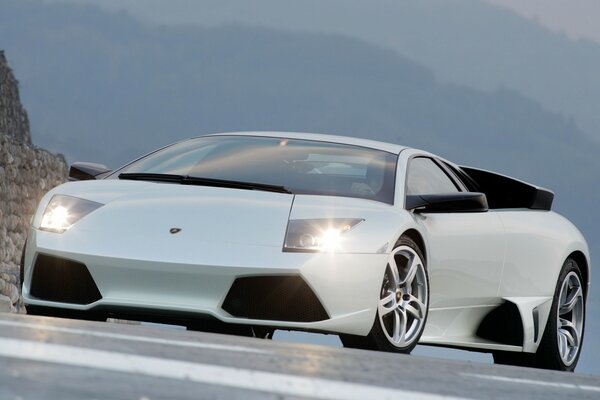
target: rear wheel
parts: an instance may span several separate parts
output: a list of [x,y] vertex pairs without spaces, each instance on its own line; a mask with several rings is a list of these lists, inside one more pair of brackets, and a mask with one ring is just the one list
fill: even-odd
[[341,340],[345,347],[350,347],[402,353],[410,353],[418,342],[423,332],[427,317],[429,302],[429,291],[427,270],[422,252],[413,240],[407,237],[402,237],[398,242],[390,255],[383,278],[378,304],[377,315],[370,333],[365,337],[353,335],[340,335]]
[[494,354],[494,362],[500,364],[506,364],[526,366],[564,371],[574,371],[580,355],[583,339],[585,320],[585,291],[580,268],[574,259],[568,258],[563,265],[556,287],[554,297],[546,327],[536,354],[500,352]]

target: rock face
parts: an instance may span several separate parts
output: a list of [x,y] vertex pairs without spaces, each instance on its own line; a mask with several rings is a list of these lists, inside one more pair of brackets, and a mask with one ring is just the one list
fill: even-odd
[[7,63],[3,51],[0,51],[0,311],[25,312],[20,297],[19,266],[21,254],[26,237],[30,219],[39,201],[45,192],[67,179],[67,165],[63,157],[52,154],[31,144],[27,114],[20,102],[17,81]]
[[31,143],[27,113],[21,104],[19,95],[18,82],[15,78],[5,58],[4,51],[0,50],[0,134],[3,133],[23,143]]

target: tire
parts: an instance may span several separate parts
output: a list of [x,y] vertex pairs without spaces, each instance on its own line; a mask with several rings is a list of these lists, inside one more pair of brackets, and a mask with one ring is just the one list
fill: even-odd
[[524,353],[498,352],[493,354],[495,363],[513,365],[533,367],[554,370],[573,372],[577,364],[582,347],[585,323],[585,313],[586,283],[583,283],[581,271],[576,261],[569,257],[564,263],[558,279],[548,320],[539,346],[535,354]]
[[425,260],[421,250],[413,240],[404,236],[399,239],[391,253],[382,282],[375,321],[370,332],[367,336],[348,335],[339,335],[344,347],[357,348],[409,354],[417,344],[423,332],[427,318],[429,303],[429,284]]

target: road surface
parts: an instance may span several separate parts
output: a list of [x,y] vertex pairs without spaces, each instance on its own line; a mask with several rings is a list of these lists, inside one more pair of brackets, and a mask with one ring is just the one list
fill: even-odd
[[303,344],[281,342],[161,328],[5,314],[0,314],[0,399],[133,399],[137,400],[170,399],[291,399],[311,398],[332,399],[426,399],[459,398],[486,399],[491,398],[522,399],[600,399],[600,377],[513,367],[454,361]]

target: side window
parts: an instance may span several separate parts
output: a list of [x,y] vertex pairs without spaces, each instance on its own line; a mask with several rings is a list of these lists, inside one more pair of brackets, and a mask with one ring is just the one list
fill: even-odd
[[429,158],[422,157],[418,157],[411,160],[408,167],[407,184],[407,195],[414,195],[437,194],[459,192],[459,190],[448,176],[434,161]]
[[447,163],[443,161],[441,161],[444,165],[451,173],[453,177],[455,182],[459,182],[463,186],[465,190],[473,192],[478,192],[479,188],[475,181],[463,171],[461,169]]

